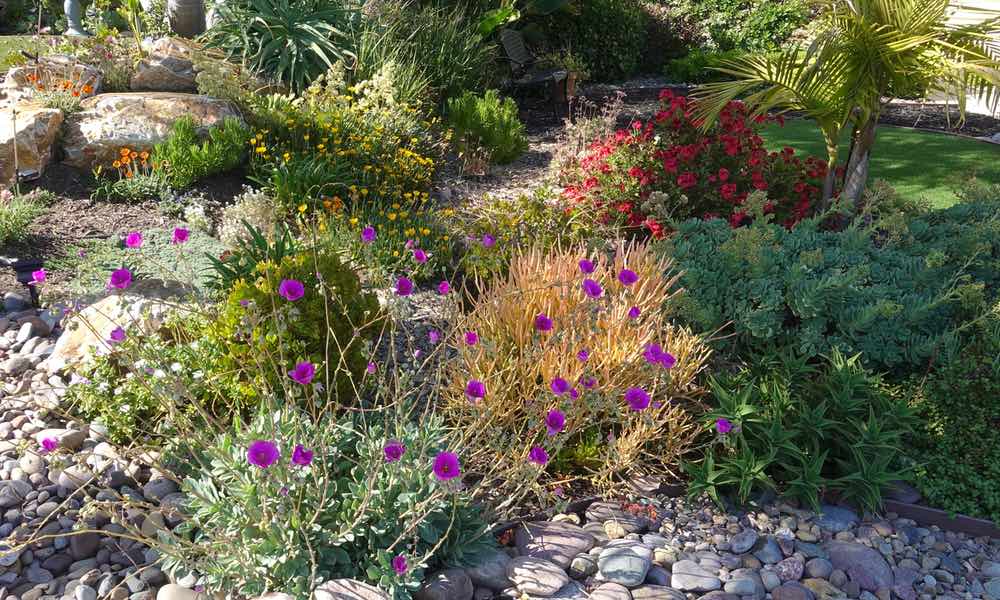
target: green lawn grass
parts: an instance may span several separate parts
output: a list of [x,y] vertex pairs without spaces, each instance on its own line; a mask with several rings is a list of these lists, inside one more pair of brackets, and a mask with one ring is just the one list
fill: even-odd
[[[888,126],[879,126],[872,162],[872,177],[886,180],[905,198],[924,198],[937,208],[953,205],[957,200],[954,190],[960,182],[973,175],[988,183],[1000,183],[1000,145],[940,133]],[[810,120],[796,119],[787,121],[784,127],[773,125],[766,127],[762,134],[769,148],[776,149],[786,146],[794,147],[800,154],[811,154],[826,159],[825,145],[817,127]],[[841,162],[847,159],[848,145],[845,140],[840,149]]]
[[0,69],[5,69],[12,65],[21,63],[24,59],[20,56],[20,52],[23,50],[36,54],[40,53],[43,54],[50,50],[51,46],[51,41],[55,36],[6,35],[0,35]]

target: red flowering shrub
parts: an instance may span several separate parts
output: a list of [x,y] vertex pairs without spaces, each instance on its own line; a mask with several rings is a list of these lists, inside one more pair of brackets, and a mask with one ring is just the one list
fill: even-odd
[[798,158],[794,149],[785,147],[781,152],[767,152],[759,128],[768,121],[783,124],[783,117],[760,116],[750,120],[746,107],[740,102],[732,102],[721,112],[719,120],[706,132],[692,115],[692,102],[665,89],[660,95],[660,110],[649,122],[634,121],[629,130],[619,130],[611,137],[595,142],[580,162],[580,176],[565,188],[562,195],[574,205],[584,203],[607,207],[610,218],[620,215],[629,225],[646,227],[656,238],[662,236],[665,222],[693,217],[728,219],[734,227],[749,220],[749,210],[744,204],[750,194],[759,190],[768,194],[763,212],[773,214],[777,222],[791,226],[809,214],[820,196],[827,163],[815,157]]

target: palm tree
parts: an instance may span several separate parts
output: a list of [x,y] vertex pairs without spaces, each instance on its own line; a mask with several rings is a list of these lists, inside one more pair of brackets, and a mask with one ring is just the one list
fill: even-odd
[[749,55],[725,61],[717,69],[731,76],[733,80],[702,85],[696,93],[698,115],[709,126],[729,100],[743,98],[758,115],[770,111],[802,111],[815,120],[821,129],[827,147],[829,168],[823,191],[824,202],[829,203],[834,189],[839,140],[844,132],[850,130],[851,146],[844,175],[843,196],[857,203],[867,181],[871,151],[875,143],[877,123],[884,107],[892,98],[944,96],[957,103],[961,120],[965,118],[966,100],[969,94],[981,96],[995,110],[1000,98],[1000,43],[995,36],[1000,30],[1000,10],[981,10],[983,21],[969,25],[949,25],[950,0],[820,0],[818,15],[820,32],[808,46],[796,46],[774,54]]

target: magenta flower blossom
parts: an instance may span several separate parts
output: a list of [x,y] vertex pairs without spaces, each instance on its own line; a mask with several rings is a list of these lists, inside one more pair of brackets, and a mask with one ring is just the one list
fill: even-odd
[[445,451],[438,454],[435,458],[433,465],[433,471],[438,480],[445,481],[453,479],[461,475],[461,467],[460,462],[456,454]]
[[308,466],[312,463],[314,455],[313,451],[305,448],[300,444],[295,446],[292,455],[291,461],[294,465],[301,466]]
[[554,394],[558,396],[562,395],[566,393],[570,390],[570,385],[567,380],[559,377],[555,377],[550,384],[550,388]]
[[533,446],[529,452],[528,458],[530,462],[534,463],[540,466],[546,465],[549,460],[549,456],[545,449],[539,446]]
[[419,248],[414,249],[412,254],[415,261],[422,264],[427,262],[428,257],[425,251]]
[[594,388],[597,384],[596,378],[592,377],[586,377],[581,382],[584,388],[589,390]]
[[535,318],[534,322],[534,326],[537,331],[550,331],[553,326],[553,320],[543,313],[539,313]]
[[580,271],[584,274],[591,274],[595,271],[595,266],[593,262],[587,259],[583,259],[579,261],[579,267]]
[[641,311],[639,307],[634,306],[629,309],[628,313],[628,317],[633,320],[637,319],[641,315]]
[[474,331],[467,331],[464,336],[465,344],[469,346],[473,346],[477,344],[479,340],[478,334]]
[[376,363],[372,362],[368,362],[366,367],[366,371],[368,374],[372,374],[376,373],[377,369],[377,367]]
[[585,350],[580,350],[577,355],[578,360],[582,362],[586,362],[589,360],[590,354],[588,350],[584,349]]
[[477,402],[485,398],[486,391],[485,384],[479,380],[471,380],[467,382],[465,391],[466,395],[470,402]]
[[247,459],[249,463],[262,469],[265,469],[276,463],[280,455],[277,447],[272,441],[256,440],[249,445],[247,451]]
[[111,331],[109,335],[109,342],[112,344],[116,344],[121,342],[125,340],[126,334],[122,327],[118,326]]
[[553,436],[561,432],[565,426],[565,415],[560,411],[555,409],[548,412],[545,419],[548,435]]
[[482,243],[483,247],[488,248],[492,248],[496,242],[496,238],[489,234],[484,234],[482,238]]
[[570,390],[569,395],[572,400],[575,400],[579,398],[579,394],[578,389],[574,388]]
[[440,339],[440,333],[436,330],[431,329],[428,333],[428,338],[431,344],[437,344]]
[[715,427],[719,434],[728,434],[733,430],[733,426],[731,422],[727,419],[723,418],[716,419]]
[[401,460],[406,450],[405,445],[396,440],[390,440],[383,446],[383,454],[387,463],[392,463]]
[[190,233],[188,229],[178,227],[173,230],[172,241],[171,243],[176,245],[185,243],[188,241]]
[[113,270],[110,276],[108,284],[108,288],[126,289],[132,284],[132,273],[126,268]]
[[643,355],[648,364],[659,365],[666,369],[672,368],[676,363],[676,358],[671,354],[663,350],[659,344],[649,344],[643,354]]
[[400,576],[406,573],[408,569],[408,564],[406,556],[402,554],[398,554],[392,559],[391,564],[393,569],[396,574]]
[[400,296],[407,296],[411,295],[414,289],[414,283],[408,278],[404,276],[398,278],[396,283],[395,290],[396,294]]
[[303,361],[296,364],[294,368],[288,374],[291,379],[304,386],[310,384],[314,377],[316,372],[315,366],[310,362]]
[[57,439],[50,437],[45,438],[40,441],[41,448],[41,452],[43,454],[55,451],[58,447],[59,443]]
[[586,295],[591,298],[600,298],[603,293],[603,289],[600,284],[592,279],[587,278],[582,283],[582,287]]
[[47,271],[43,268],[31,273],[32,279],[31,283],[36,284],[45,283],[47,276]]
[[439,284],[437,288],[439,295],[447,295],[451,290],[449,282],[443,279]]
[[638,275],[633,271],[628,269],[624,269],[619,273],[618,278],[621,283],[626,286],[630,286],[638,281]]
[[649,407],[651,398],[643,389],[636,387],[631,387],[626,390],[624,397],[625,400],[633,411],[641,411]]
[[125,243],[126,247],[135,249],[140,248],[143,244],[143,237],[141,232],[132,232],[127,235],[125,239]]
[[376,230],[371,226],[366,226],[361,233],[361,239],[363,243],[368,244],[372,243],[376,238]]
[[288,301],[294,302],[303,297],[305,289],[303,284],[299,281],[294,279],[285,279],[280,282],[278,289],[279,295]]

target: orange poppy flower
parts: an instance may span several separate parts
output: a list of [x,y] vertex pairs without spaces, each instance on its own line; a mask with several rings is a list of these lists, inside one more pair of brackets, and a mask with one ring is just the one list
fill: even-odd
[[75,89],[72,93],[73,98],[74,97],[78,97],[80,96],[80,92],[76,90]]
[[121,162],[116,160],[116,161],[113,162],[113,167],[116,168],[116,169],[121,167]]
[[122,156],[126,156],[129,154],[129,150],[127,147],[123,147],[120,151],[119,154]]
[[138,155],[138,153],[134,151],[133,151],[129,153],[130,158],[135,159]]
[[127,179],[128,178],[132,178],[133,176],[133,175],[132,171],[126,171],[125,175]]
[[84,85],[82,89],[84,94],[89,94],[93,91],[93,87],[91,85],[87,84],[88,85]]
[[139,154],[140,158],[145,159],[146,159],[149,157],[149,153],[146,151],[144,151]]

